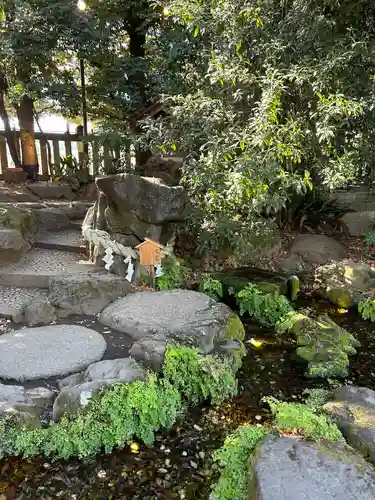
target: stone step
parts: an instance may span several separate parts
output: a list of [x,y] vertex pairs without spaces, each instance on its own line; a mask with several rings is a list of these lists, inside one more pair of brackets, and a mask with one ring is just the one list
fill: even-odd
[[36,288],[20,288],[0,286],[0,317],[13,320],[16,320],[21,317],[24,307],[33,299],[38,297],[45,298],[48,291]]
[[40,232],[37,236],[33,247],[37,248],[56,250],[86,254],[87,248],[79,228],[75,229],[70,229],[62,230],[57,232],[47,231]]
[[6,286],[24,288],[38,288],[47,289],[51,278],[63,275],[71,275],[80,274],[83,272],[95,272],[100,270],[99,267],[85,261],[85,257],[71,252],[34,248],[17,263],[0,267],[0,286]]

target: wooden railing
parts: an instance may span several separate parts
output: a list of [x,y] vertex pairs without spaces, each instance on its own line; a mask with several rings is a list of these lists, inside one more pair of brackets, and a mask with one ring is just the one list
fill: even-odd
[[[36,132],[35,135],[40,177],[46,179],[50,178],[51,172],[51,165],[60,165],[61,159],[70,155],[80,163],[84,157],[80,152],[83,148],[82,138],[76,135],[71,134],[51,133],[40,133]],[[91,175],[96,175],[108,171],[114,163],[120,159],[122,154],[126,156],[130,167],[130,155],[126,155],[126,152],[121,152],[120,148],[112,148],[104,141],[103,145],[96,141],[93,136],[89,136],[86,142],[88,150],[88,164]],[[0,130],[0,176],[3,177],[7,169],[15,167],[10,154],[5,132]],[[21,162],[21,144],[20,131],[12,131],[12,135],[17,152]]]

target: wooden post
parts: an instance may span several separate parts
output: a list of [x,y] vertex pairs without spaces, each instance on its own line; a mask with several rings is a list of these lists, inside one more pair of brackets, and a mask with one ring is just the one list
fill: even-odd
[[8,162],[6,146],[6,141],[4,137],[0,137],[0,174],[4,174],[8,168]]
[[53,145],[53,161],[56,167],[57,166],[59,169],[60,165],[60,154],[59,141],[55,139],[52,141]]
[[42,175],[48,177],[49,173],[48,159],[47,152],[47,143],[46,139],[42,138],[39,140],[40,148],[41,163],[42,169]]

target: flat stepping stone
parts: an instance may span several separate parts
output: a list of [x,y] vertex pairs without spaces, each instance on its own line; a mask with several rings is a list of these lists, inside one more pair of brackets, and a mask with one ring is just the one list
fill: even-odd
[[78,229],[69,229],[56,232],[46,231],[41,232],[36,236],[36,240],[34,246],[37,248],[52,249],[70,252],[82,253],[86,253],[86,246],[80,230]]
[[175,340],[184,345],[197,345],[206,352],[211,351],[218,342],[229,338],[242,341],[244,337],[244,329],[242,323],[229,307],[222,303],[217,302],[205,294],[187,290],[171,290],[159,292],[142,292],[130,294],[124,298],[120,298],[104,309],[99,317],[99,321],[104,325],[127,334],[134,339],[138,340],[146,337],[153,338],[158,335],[158,339],[163,337]]
[[0,335],[0,379],[5,379],[22,381],[47,378],[64,375],[84,369],[89,365],[101,359],[106,349],[106,342],[103,336],[96,331],[77,325],[54,325],[36,328],[26,328],[13,332]]
[[83,272],[98,271],[98,267],[81,260],[84,256],[81,257],[74,253],[54,250],[40,249],[33,249],[23,257],[19,262],[2,267],[0,267],[0,285],[5,286],[24,288],[40,288],[47,289],[49,285],[49,279],[63,275],[72,275]]
[[44,290],[36,288],[24,288],[6,287],[0,286],[0,317],[15,320],[20,318],[27,303],[34,299],[40,298],[42,299],[47,297],[47,292]]

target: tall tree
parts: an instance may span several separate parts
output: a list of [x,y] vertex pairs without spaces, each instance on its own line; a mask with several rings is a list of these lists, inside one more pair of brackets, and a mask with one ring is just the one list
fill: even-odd
[[[251,231],[255,238],[262,227],[259,217],[267,213],[275,213],[286,206],[295,193],[302,193],[314,183],[329,188],[342,185],[374,167],[374,139],[375,5],[369,0],[289,0],[285,1],[231,0],[172,0],[165,4],[169,9],[169,15],[177,30],[186,29],[184,45],[199,48],[180,63],[179,72],[190,85],[173,86],[164,89],[165,101],[170,109],[169,117],[157,123],[149,123],[147,132],[155,148],[178,147],[186,152],[185,172],[197,209],[201,214],[200,225],[208,230],[201,233],[210,236],[219,244],[220,240]],[[164,46],[173,46],[173,31],[164,30]],[[163,81],[169,85],[174,80],[167,76]]]

